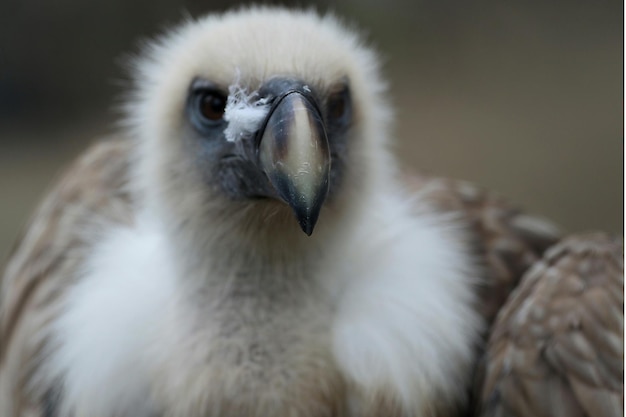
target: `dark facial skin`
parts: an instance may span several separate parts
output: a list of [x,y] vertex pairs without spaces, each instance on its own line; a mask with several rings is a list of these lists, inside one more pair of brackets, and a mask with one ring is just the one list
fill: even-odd
[[[311,234],[321,206],[326,199],[331,200],[340,187],[346,165],[348,136],[352,121],[352,103],[347,79],[340,80],[330,91],[318,91],[301,81],[290,78],[272,78],[263,84],[259,90],[259,99],[266,98],[271,107],[266,118],[257,132],[234,142],[227,141],[224,131],[229,124],[223,118],[227,95],[223,89],[208,81],[200,79],[194,80],[189,89],[186,112],[189,123],[186,129],[186,139],[197,156],[197,162],[209,186],[220,191],[233,200],[267,198],[283,200],[292,207],[305,233]],[[278,167],[283,165],[279,162],[289,151],[291,121],[295,117],[304,118],[311,123],[311,130],[316,133],[311,139],[320,143],[312,148],[328,153],[328,171],[322,177],[313,179],[319,186],[314,198],[304,199],[287,175],[267,166],[259,155],[261,140],[266,141],[264,153],[270,153],[273,160],[278,160]],[[305,105],[307,116],[295,115],[290,105],[292,100],[299,101]]]

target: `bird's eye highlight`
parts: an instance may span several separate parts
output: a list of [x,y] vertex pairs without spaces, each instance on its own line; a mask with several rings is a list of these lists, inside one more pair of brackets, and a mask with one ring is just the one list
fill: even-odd
[[213,90],[206,90],[199,93],[198,98],[198,111],[202,117],[210,121],[218,121],[222,119],[224,115],[227,99],[224,95],[217,91]]

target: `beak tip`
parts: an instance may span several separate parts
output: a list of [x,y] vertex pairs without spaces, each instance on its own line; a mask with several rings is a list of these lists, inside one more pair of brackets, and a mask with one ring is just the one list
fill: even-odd
[[311,236],[313,232],[314,228],[313,224],[309,222],[301,222],[300,225],[302,229],[302,230],[307,236]]
[[319,214],[319,210],[312,210],[303,209],[299,210],[298,208],[294,207],[295,214],[297,218],[299,224],[302,230],[307,236],[311,236],[317,222]]

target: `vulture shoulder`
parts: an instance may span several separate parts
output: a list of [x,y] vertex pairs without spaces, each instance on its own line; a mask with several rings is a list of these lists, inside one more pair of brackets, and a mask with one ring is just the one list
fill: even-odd
[[[74,280],[82,259],[99,228],[111,223],[132,223],[132,200],[128,185],[131,140],[111,139],[94,145],[79,157],[63,175],[36,211],[25,232],[12,251],[0,282],[0,416],[25,415],[39,415],[28,399],[27,391],[39,359],[44,352],[48,343],[47,325],[53,320],[61,305],[59,298],[63,297],[65,288]],[[50,393],[36,393],[33,395],[47,395]],[[12,381],[21,381],[18,387]]]
[[578,417],[623,416],[623,241],[601,234],[573,236],[562,239],[557,230],[547,222],[525,214],[500,198],[464,181],[412,175],[407,177],[412,190],[422,195],[440,211],[457,213],[470,231],[470,246],[485,268],[485,279],[477,289],[479,309],[488,325],[484,344],[478,348],[471,408],[463,415],[533,417]]
[[560,231],[548,221],[528,215],[502,198],[469,182],[465,181],[434,177],[412,173],[406,173],[404,178],[410,189],[429,203],[439,212],[454,213],[466,227],[470,237],[469,248],[474,256],[484,267],[485,278],[477,287],[478,303],[476,307],[485,319],[487,323],[491,324],[499,310],[518,283],[524,272],[541,258],[545,250],[560,239]]
[[623,241],[603,234],[570,236],[548,250],[543,259],[527,272],[500,312],[493,326],[479,372],[478,399],[480,416],[552,417],[623,417]]

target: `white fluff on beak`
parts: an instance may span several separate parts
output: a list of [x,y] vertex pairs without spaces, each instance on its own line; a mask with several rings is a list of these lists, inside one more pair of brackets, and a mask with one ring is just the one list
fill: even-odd
[[234,142],[257,131],[269,112],[269,105],[266,98],[256,99],[259,94],[255,91],[248,94],[245,88],[241,87],[237,83],[229,86],[229,94],[225,108],[224,119],[229,123],[224,132],[227,140],[230,142]]

